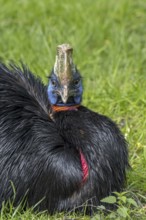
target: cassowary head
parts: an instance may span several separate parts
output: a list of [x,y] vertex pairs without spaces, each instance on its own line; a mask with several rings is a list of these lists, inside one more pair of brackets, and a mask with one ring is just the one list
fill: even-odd
[[69,44],[62,44],[57,47],[57,54],[55,64],[51,74],[49,78],[50,78],[48,88],[48,96],[51,104],[53,105],[64,106],[68,106],[77,105],[81,103],[82,97],[83,88],[82,87],[82,82],[81,77],[77,69],[73,63],[72,56],[73,49],[72,48]]

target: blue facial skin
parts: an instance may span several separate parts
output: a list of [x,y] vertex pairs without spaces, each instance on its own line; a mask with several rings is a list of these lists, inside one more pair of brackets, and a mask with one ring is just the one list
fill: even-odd
[[[56,87],[59,87],[58,80],[57,82],[57,78],[53,73],[50,77],[49,81],[48,90],[47,88],[48,96],[49,100],[52,105],[55,105],[57,103],[58,95],[55,93]],[[51,82],[55,82],[56,84],[55,85]]]
[[74,78],[70,83],[69,88],[70,94],[66,103],[63,103],[63,102],[59,93],[62,89],[63,88],[60,84],[58,80],[56,75],[53,72],[50,77],[49,83],[47,91],[48,92],[48,96],[49,100],[52,105],[65,106],[69,106],[76,105],[80,104],[82,100],[82,96],[83,90],[81,77],[80,77],[79,73],[75,74]]

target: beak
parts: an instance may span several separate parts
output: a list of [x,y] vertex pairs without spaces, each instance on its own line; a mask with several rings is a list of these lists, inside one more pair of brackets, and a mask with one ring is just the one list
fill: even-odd
[[63,103],[66,104],[69,96],[69,89],[67,85],[64,85],[60,94],[62,99]]

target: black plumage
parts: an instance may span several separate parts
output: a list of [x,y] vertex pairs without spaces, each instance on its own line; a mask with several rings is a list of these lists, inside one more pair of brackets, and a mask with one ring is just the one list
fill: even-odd
[[[86,203],[89,208],[99,205],[102,198],[108,196],[114,191],[122,191],[125,181],[125,171],[128,165],[127,143],[115,123],[105,116],[94,112],[81,105],[77,110],[69,111],[53,112],[51,105],[48,99],[47,87],[42,84],[41,80],[37,78],[23,65],[21,68],[14,65],[6,66],[1,63],[0,66],[0,207],[3,201],[7,201],[13,198],[13,191],[12,182],[16,191],[14,205],[18,205],[26,195],[28,206],[32,206],[42,200],[37,207],[40,210],[48,210],[51,214],[57,211],[65,211],[72,210],[79,207]],[[85,181],[83,181],[83,172],[81,163],[80,152],[83,154],[88,166],[88,175]]]

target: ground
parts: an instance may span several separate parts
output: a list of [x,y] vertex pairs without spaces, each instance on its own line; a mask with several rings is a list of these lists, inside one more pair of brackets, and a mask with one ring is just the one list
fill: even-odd
[[[0,58],[5,61],[13,60],[17,63],[21,60],[30,67],[33,72],[41,77],[44,83],[47,83],[47,77],[51,70],[54,63],[56,50],[56,45],[64,43],[70,43],[74,49],[74,60],[84,79],[84,95],[83,104],[95,111],[107,115],[117,122],[129,143],[129,160],[131,168],[127,173],[127,186],[123,194],[118,195],[119,209],[105,216],[102,210],[105,207],[99,207],[100,211],[93,219],[136,219],[146,219],[146,140],[145,136],[146,132],[146,42],[146,1],[142,0],[91,0],[75,0],[71,1],[67,0],[62,1],[46,0],[39,1],[31,0],[0,0]],[[35,214],[31,209],[23,213],[18,209],[12,207],[8,214],[4,207],[1,212],[0,219],[4,220],[9,219],[22,219],[44,220],[63,219],[64,213],[51,217],[44,213]],[[83,216],[82,217],[76,216],[76,219],[91,219],[91,217]],[[108,198],[107,202],[114,202],[114,198]]]

